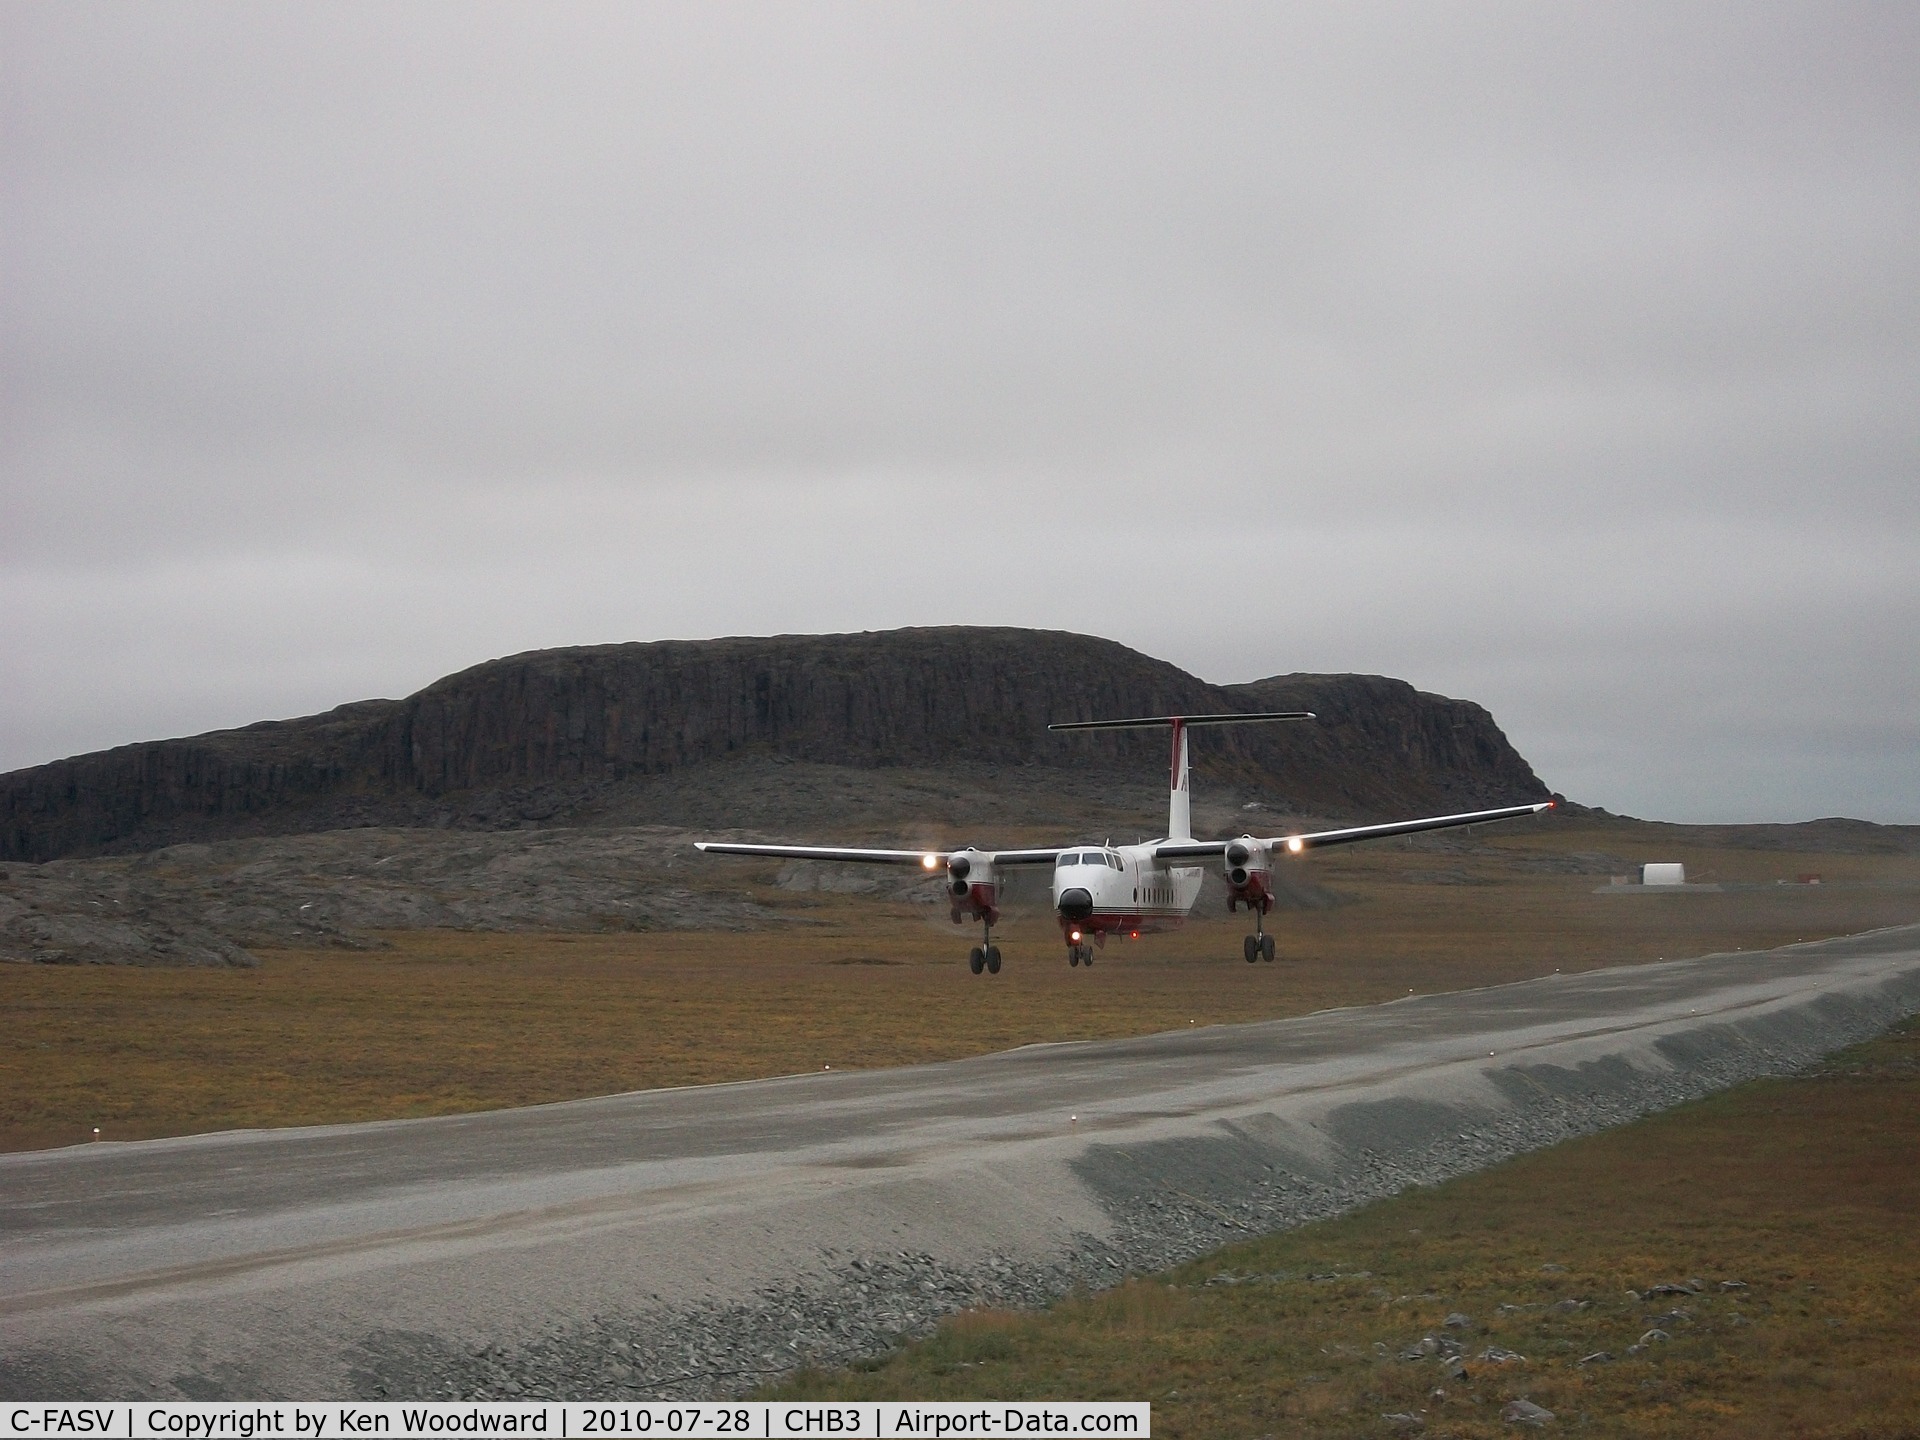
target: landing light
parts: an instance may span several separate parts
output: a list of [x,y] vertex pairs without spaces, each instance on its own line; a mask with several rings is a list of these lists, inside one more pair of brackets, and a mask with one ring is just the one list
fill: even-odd
[[1082,934],[1078,929],[1070,932],[1069,939],[1077,944],[1083,939]]
[[930,871],[937,868],[940,863],[940,857],[931,853],[923,855],[921,861],[923,868]]
[[1289,852],[1297,854],[1302,852],[1304,848],[1304,842],[1301,837],[1296,836],[1287,838],[1286,847]]

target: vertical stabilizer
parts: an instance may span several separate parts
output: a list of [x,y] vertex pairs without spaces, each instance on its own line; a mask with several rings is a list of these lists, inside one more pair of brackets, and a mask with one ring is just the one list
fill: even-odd
[[1176,717],[1171,720],[1172,738],[1168,840],[1192,840],[1187,726],[1184,719]]
[[1065,732],[1169,727],[1172,731],[1172,751],[1170,769],[1170,804],[1167,839],[1175,841],[1192,841],[1188,731],[1192,725],[1215,725],[1315,719],[1313,712],[1260,712],[1162,716],[1052,723],[1048,731]]

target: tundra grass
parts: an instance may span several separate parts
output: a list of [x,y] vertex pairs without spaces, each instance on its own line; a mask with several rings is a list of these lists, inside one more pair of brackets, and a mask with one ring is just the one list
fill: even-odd
[[[449,1113],[819,1069],[900,1065],[990,1052],[1030,1042],[1110,1037],[1282,1016],[1602,966],[1748,948],[1920,920],[1920,863],[1909,857],[1804,855],[1665,847],[1698,878],[1769,884],[1762,890],[1624,897],[1593,893],[1605,876],[1538,872],[1564,853],[1613,841],[1571,827],[1463,849],[1379,847],[1317,856],[1307,873],[1342,903],[1272,915],[1282,960],[1249,967],[1238,953],[1247,919],[1208,906],[1184,932],[1109,944],[1091,970],[1068,968],[1057,928],[1044,913],[1017,913],[997,936],[1007,960],[1002,975],[973,978],[963,960],[974,933],[909,904],[780,890],[773,866],[716,868],[714,883],[746,888],[789,918],[760,932],[556,933],[394,932],[378,951],[266,950],[253,970],[0,966],[0,1148],[15,1149],[109,1139]],[[1811,868],[1824,872],[1820,887],[1769,883]]]
[[[1887,1437],[1920,1435],[1920,1026],[1911,1022],[1800,1077],[1758,1083],[1430,1189],[1411,1190],[1353,1215],[1229,1248],[1200,1262],[1030,1315],[970,1312],[868,1371],[805,1374],[769,1393],[787,1399],[1150,1399],[1156,1437],[1480,1437],[1521,1433],[1501,1412],[1523,1398],[1554,1413],[1551,1432],[1620,1437]],[[1409,1357],[1444,1340],[1464,1350],[1465,1378],[1450,1377],[1440,1356]]]

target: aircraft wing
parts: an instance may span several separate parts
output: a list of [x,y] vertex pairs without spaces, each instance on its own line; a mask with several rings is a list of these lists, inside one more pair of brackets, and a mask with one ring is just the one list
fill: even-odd
[[[1317,832],[1310,832],[1260,839],[1260,844],[1273,850],[1297,853],[1311,849],[1535,814],[1552,808],[1552,801],[1489,810]],[[1155,848],[1155,857],[1161,860],[1221,856],[1231,840],[1166,843]]]
[[703,853],[805,859],[840,862],[910,866],[926,870],[943,869],[950,853],[985,853],[995,865],[1053,865],[1061,851],[1083,848],[1078,844],[1051,848],[972,852],[925,850],[895,850],[721,842],[695,842],[695,848]]
[[991,851],[992,863],[998,866],[1029,865],[1055,865],[1059,855],[1065,851],[1086,848],[1085,842],[1052,848]]
[[941,852],[759,844],[720,842],[695,842],[695,849],[705,853],[789,858],[909,866],[931,870],[944,865],[944,856]]

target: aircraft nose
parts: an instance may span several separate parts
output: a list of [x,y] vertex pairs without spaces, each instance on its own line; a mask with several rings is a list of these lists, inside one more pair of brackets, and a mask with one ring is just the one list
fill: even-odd
[[1090,892],[1086,888],[1074,887],[1063,891],[1059,898],[1057,907],[1061,916],[1071,921],[1082,921],[1092,914],[1093,902]]

